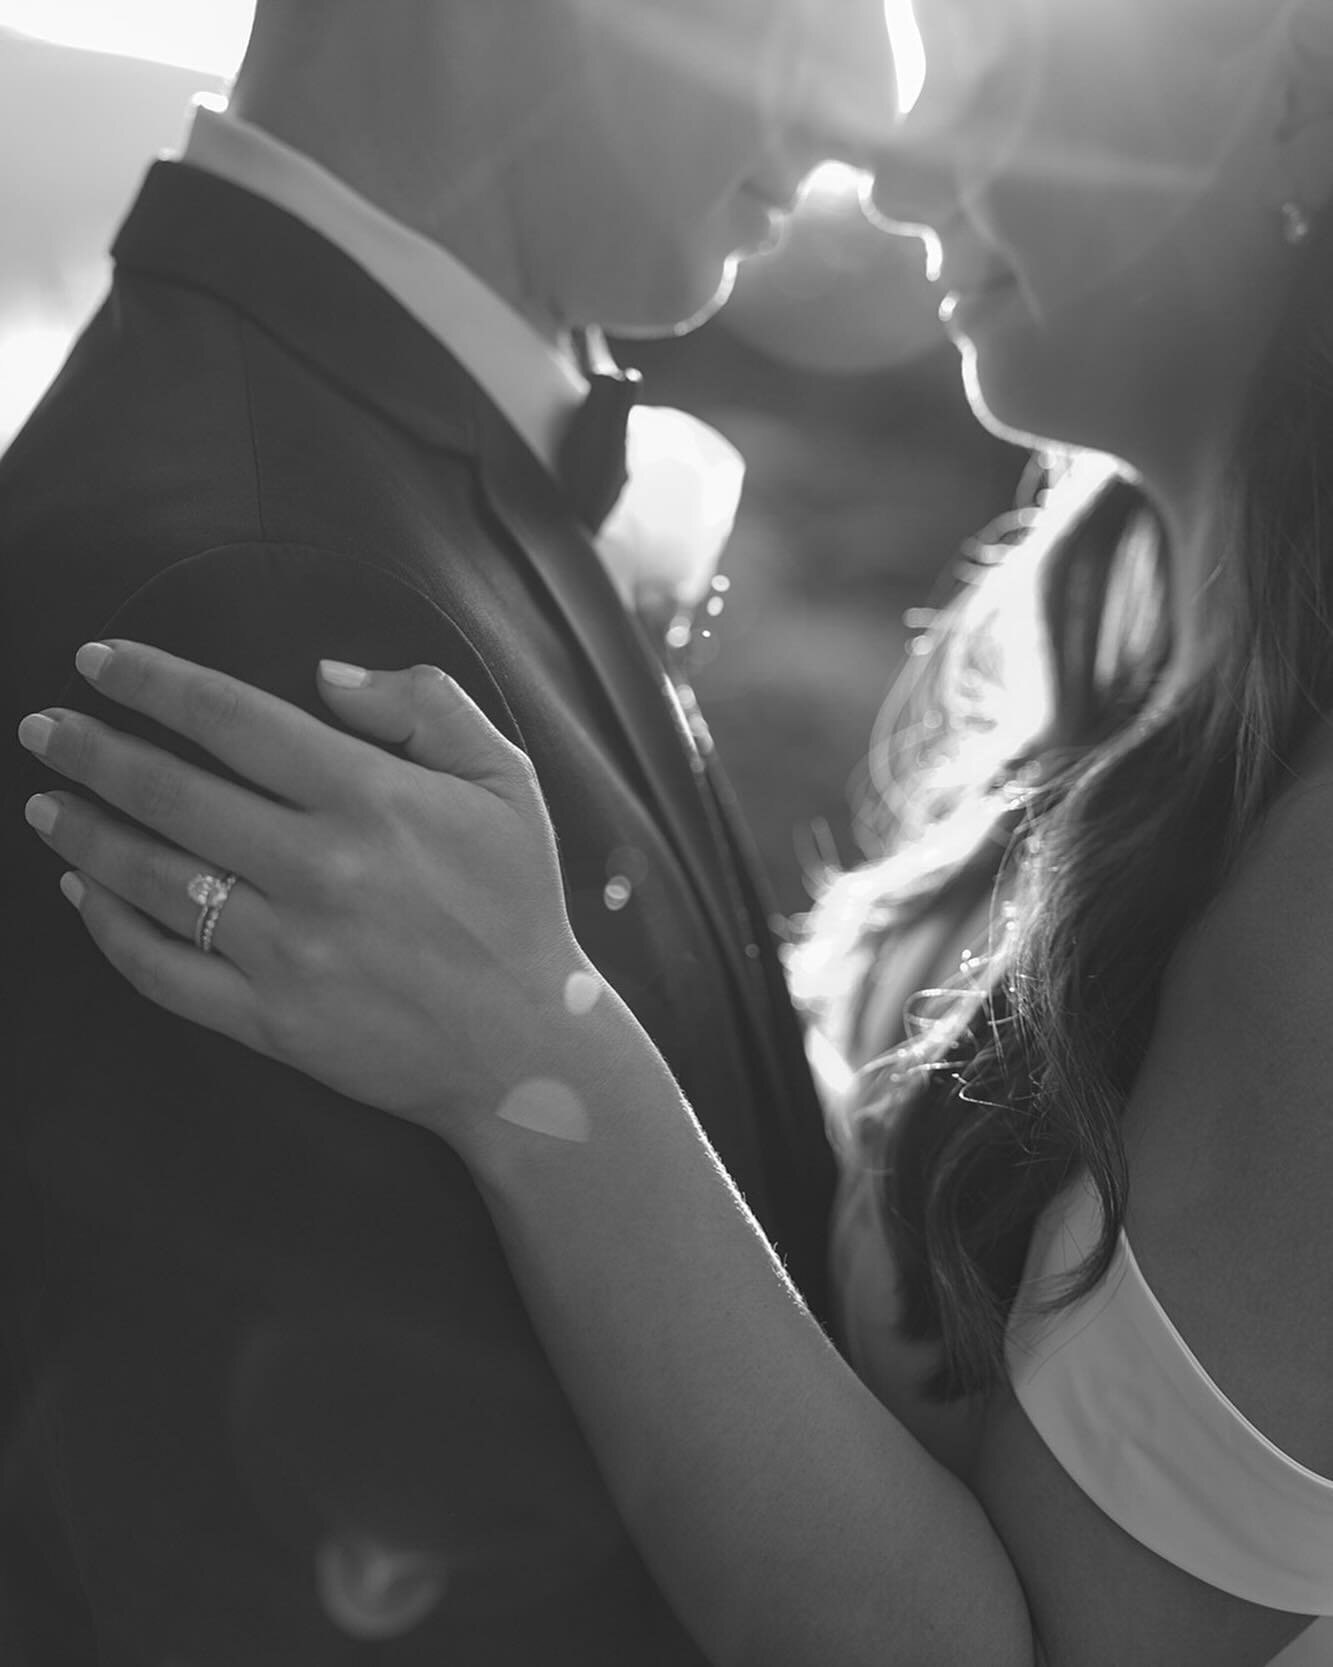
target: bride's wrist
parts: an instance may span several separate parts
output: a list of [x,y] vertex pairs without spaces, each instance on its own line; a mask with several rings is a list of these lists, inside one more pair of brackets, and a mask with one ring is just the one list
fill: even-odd
[[671,1079],[657,1051],[622,1000],[591,964],[582,958],[550,979],[548,991],[530,1003],[523,1035],[512,1034],[489,1053],[490,1065],[469,1088],[462,1105],[446,1083],[445,1098],[430,1120],[480,1179],[508,1180],[514,1162],[587,1145],[633,1082],[639,1093],[656,1078]]
[[617,1073],[658,1052],[610,985],[581,952],[517,987],[503,1003],[503,1021],[494,1025],[486,1015],[497,1008],[497,994],[486,994],[468,1027],[473,1044],[467,1083],[457,1079],[444,1085],[439,1104],[424,1119],[471,1165],[480,1165],[523,1134],[556,1145],[586,1145],[597,1110]]

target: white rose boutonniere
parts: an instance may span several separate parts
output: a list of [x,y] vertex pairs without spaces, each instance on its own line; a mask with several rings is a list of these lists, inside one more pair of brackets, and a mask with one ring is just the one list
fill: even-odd
[[717,568],[736,521],[746,467],[740,452],[714,429],[688,413],[666,407],[638,406],[631,412],[627,436],[628,485],[597,539],[599,553],[625,605],[637,613],[665,648],[679,653],[689,646],[695,612],[710,594],[719,602]]

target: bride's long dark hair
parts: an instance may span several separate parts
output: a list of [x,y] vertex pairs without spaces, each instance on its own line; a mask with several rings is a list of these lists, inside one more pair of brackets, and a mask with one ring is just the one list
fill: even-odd
[[[1218,890],[1278,794],[1319,714],[1333,710],[1333,546],[1333,348],[1315,278],[1331,265],[1311,249],[1308,282],[1267,362],[1236,449],[1216,566],[1205,600],[1214,653],[1204,678],[1170,699],[1163,692],[1171,645],[1166,533],[1144,494],[1122,473],[1079,459],[1039,506],[972,553],[961,594],[927,629],[891,702],[874,803],[896,829],[887,854],[827,885],[792,965],[796,993],[843,1031],[856,1029],[881,953],[916,920],[992,897],[990,952],[914,1005],[908,1041],[861,1074],[848,1136],[883,1178],[908,1336],[941,1341],[944,1363],[929,1389],[944,1400],[991,1388],[1002,1374],[1004,1330],[1035,1218],[1078,1171],[1087,1174],[1104,1207],[1102,1240],[1059,1300],[1071,1302],[1104,1275],[1124,1221],[1127,1185],[1120,1116],[1146,1053],[1167,961]],[[1029,698],[1036,655],[1045,666],[1042,702]]]

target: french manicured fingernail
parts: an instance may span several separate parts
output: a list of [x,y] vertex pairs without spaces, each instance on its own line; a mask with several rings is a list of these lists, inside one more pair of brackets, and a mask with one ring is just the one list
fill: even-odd
[[98,642],[84,644],[75,655],[75,666],[84,677],[95,682],[113,657],[113,651],[108,645]]
[[369,682],[370,674],[365,668],[333,660],[322,660],[319,665],[320,675],[324,681],[335,687],[344,688],[361,688]]
[[45,794],[38,794],[29,799],[25,807],[25,819],[29,826],[42,835],[49,835],[53,829],[58,818],[59,808],[57,801]]
[[18,730],[18,739],[27,750],[39,756],[43,755],[48,751],[51,740],[57,726],[55,720],[45,714],[30,714],[23,719]]
[[87,892],[86,885],[76,873],[71,871],[64,874],[59,883],[62,894],[76,909],[81,909]]

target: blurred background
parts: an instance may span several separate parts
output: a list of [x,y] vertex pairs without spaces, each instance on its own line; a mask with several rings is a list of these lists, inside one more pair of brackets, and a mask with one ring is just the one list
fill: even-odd
[[[695,646],[694,686],[735,785],[783,914],[807,907],[806,869],[834,853],[847,863],[856,857],[850,808],[877,711],[908,650],[910,612],[938,599],[961,542],[1009,506],[1027,457],[983,433],[963,403],[954,348],[944,339],[924,277],[921,245],[876,233],[861,217],[854,176],[831,168],[817,175],[782,247],[745,265],[730,306],[705,328],[677,341],[619,344],[619,357],[643,370],[648,400],[693,410],[725,433],[748,458],[747,491],[724,569],[731,582],[725,609]],[[0,0],[0,350],[0,450],[18,429],[106,286],[106,249],[149,161],[180,143],[193,94],[223,93],[243,51],[253,5],[241,0]]]

